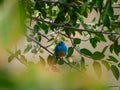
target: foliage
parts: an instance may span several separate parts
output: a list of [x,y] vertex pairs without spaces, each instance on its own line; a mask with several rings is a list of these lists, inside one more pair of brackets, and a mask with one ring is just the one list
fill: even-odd
[[[97,75],[100,77],[102,73],[102,67],[105,66],[105,68],[113,73],[114,77],[118,80],[120,76],[120,62],[117,58],[119,57],[120,51],[120,43],[118,42],[120,39],[120,23],[118,19],[120,17],[114,13],[114,9],[113,4],[117,2],[119,0],[105,0],[107,1],[101,0],[60,0],[56,1],[46,0],[21,0],[20,1],[25,3],[23,3],[23,8],[28,21],[26,25],[26,27],[28,30],[27,36],[26,34],[28,44],[24,51],[24,53],[26,53],[30,52],[34,54],[41,53],[45,53],[40,51],[42,49],[46,50],[50,55],[48,56],[47,60],[40,56],[40,60],[43,65],[48,64],[52,68],[54,67],[53,71],[54,70],[58,70],[57,65],[57,64],[61,65],[66,64],[71,67],[75,69],[80,71],[82,70],[86,70],[86,65],[87,63],[85,62],[87,58],[93,61],[93,68]],[[64,58],[58,58],[56,59],[53,52],[50,48],[58,43],[58,36],[60,41],[61,40],[65,42],[70,41],[71,45],[68,49],[68,53],[66,57]],[[91,37],[87,40],[95,51],[94,52],[90,50],[89,51],[89,46],[88,48],[82,47],[78,48],[84,40],[83,41],[81,37],[76,37],[77,33],[81,36],[85,37],[89,36]],[[26,59],[24,55],[25,54],[21,55],[20,51],[18,51],[14,53],[16,54],[11,54],[8,60],[10,62],[12,61],[15,56],[17,58],[18,55],[20,55],[20,62],[21,62],[27,65],[28,64]],[[91,23],[95,23],[92,25],[88,24],[85,20],[85,18],[89,18],[89,14],[93,11],[96,11],[97,14],[99,14],[99,17],[94,17]],[[70,63],[69,59],[73,54],[76,50],[82,57],[79,57],[80,63],[76,62],[79,60],[75,60],[71,62]],[[96,48],[100,47],[98,43],[106,43],[110,41],[109,45],[103,45],[103,50],[97,51],[96,52]],[[45,39],[47,40],[47,45],[43,44],[42,46],[41,42]],[[110,54],[107,57],[106,51],[109,51]],[[48,45],[48,42],[52,44]],[[98,18],[98,20],[95,19]],[[97,29],[100,28],[100,30]]]

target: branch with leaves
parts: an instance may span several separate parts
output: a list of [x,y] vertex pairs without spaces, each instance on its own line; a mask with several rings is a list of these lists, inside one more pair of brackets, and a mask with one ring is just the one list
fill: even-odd
[[65,24],[59,24],[52,22],[48,20],[46,20],[36,17],[28,17],[35,20],[40,21],[44,23],[46,23],[53,26],[61,27],[72,30],[82,32],[84,31],[92,33],[96,33],[109,34],[118,34],[120,33],[112,32],[105,32],[94,30],[91,29],[91,30],[84,29],[76,28],[64,25]]

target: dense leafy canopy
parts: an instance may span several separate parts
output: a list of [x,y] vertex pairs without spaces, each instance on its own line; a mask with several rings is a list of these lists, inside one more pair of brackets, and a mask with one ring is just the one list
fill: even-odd
[[[88,63],[84,62],[88,59],[92,60],[93,64],[93,68],[98,76],[100,77],[102,73],[102,67],[106,66],[105,67],[106,69],[111,71],[117,80],[119,79],[120,75],[120,60],[118,60],[118,58],[120,54],[120,42],[119,44],[120,36],[120,26],[119,15],[118,15],[113,11],[115,10],[114,5],[119,0],[60,0],[56,1],[48,0],[20,0],[23,5],[23,10],[26,17],[26,22],[27,20],[26,26],[27,30],[28,30],[26,34],[28,44],[25,49],[24,53],[32,52],[31,53],[35,54],[39,53],[40,60],[39,64],[41,62],[43,67],[46,63],[49,65],[53,68],[54,66],[53,70],[57,70],[57,68],[56,64],[63,65],[64,63],[77,70],[86,70],[86,64]],[[53,49],[51,50],[59,41],[69,42],[71,46],[69,47],[68,48],[68,53],[66,57],[64,58],[60,58],[56,59],[53,53]],[[12,53],[8,59],[9,63],[10,62],[14,59],[12,58],[17,58],[22,63],[26,65],[28,65],[26,57],[22,54],[20,50],[19,50],[14,53]],[[90,17],[89,16],[94,10],[98,15],[93,17],[91,23],[87,23],[85,19]],[[70,59],[73,55],[76,50],[81,56],[78,55],[78,57],[80,61],[79,61],[80,63],[77,62],[78,60],[75,60],[71,61]],[[89,42],[94,50],[92,52],[89,47],[85,48],[80,46],[82,42],[86,43],[87,45]],[[44,53],[43,49],[49,53],[49,55],[46,61],[41,55],[41,53]],[[101,47],[103,51],[97,51],[96,48],[99,47],[99,43],[103,43],[103,47]],[[47,39],[45,40],[47,40],[46,44],[41,44],[43,40]],[[88,38],[87,40],[83,40],[82,37],[84,37]],[[108,51],[109,55],[106,54],[106,51]],[[107,47],[106,44],[104,46],[104,43],[107,43]],[[80,37],[77,37],[78,33]],[[50,45],[47,43],[51,43]]]

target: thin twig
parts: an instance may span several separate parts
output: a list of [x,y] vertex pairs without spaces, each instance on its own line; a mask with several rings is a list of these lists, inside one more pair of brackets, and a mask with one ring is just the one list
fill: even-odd
[[[74,39],[74,38],[62,33],[60,33],[61,35],[67,38],[69,38]],[[81,39],[81,41],[87,41],[91,38],[91,34],[90,37],[86,39]]]
[[52,32],[46,35],[47,37],[60,32],[62,30],[54,30],[54,32]]
[[55,55],[51,52],[45,47],[38,42],[38,41],[31,37],[27,35],[25,36],[27,37],[33,41],[37,44],[48,52],[52,55]]
[[[50,39],[45,35],[39,32],[38,31],[38,35],[42,36],[48,40]],[[34,29],[26,25],[26,27],[30,30],[34,31]]]
[[77,28],[64,25],[65,24],[59,24],[52,22],[50,22],[50,21],[39,18],[33,17],[28,17],[34,19],[35,20],[43,22],[48,24],[51,25],[59,27],[63,27],[64,28],[73,30],[78,31],[84,32],[82,31],[84,31],[92,33],[96,33],[109,34],[120,34],[118,33],[114,32],[116,33],[112,32],[104,32],[91,29],[88,30],[86,29]]
[[46,48],[47,48],[54,44],[54,43],[57,39],[59,35],[59,33],[58,33],[54,40],[50,45],[46,46]]

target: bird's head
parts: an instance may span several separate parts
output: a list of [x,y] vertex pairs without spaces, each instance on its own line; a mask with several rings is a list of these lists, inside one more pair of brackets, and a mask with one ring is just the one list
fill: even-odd
[[61,41],[60,40],[59,45],[64,45],[64,43],[65,42]]

